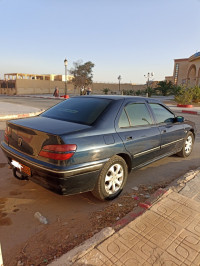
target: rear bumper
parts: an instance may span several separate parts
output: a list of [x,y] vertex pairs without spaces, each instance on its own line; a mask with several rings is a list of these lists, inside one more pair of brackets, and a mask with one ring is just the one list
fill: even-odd
[[15,150],[8,146],[5,142],[1,142],[1,147],[8,160],[8,163],[11,164],[11,161],[14,160],[18,161],[18,162],[27,166],[31,169],[31,175],[27,178],[42,186],[59,194],[66,195],[76,194],[93,190],[97,180],[100,171],[105,162],[106,162],[110,159],[105,159],[103,160],[80,165],[76,165],[72,167],[62,168],[64,167],[56,167],[52,165],[52,167],[43,164],[39,161],[29,157]]

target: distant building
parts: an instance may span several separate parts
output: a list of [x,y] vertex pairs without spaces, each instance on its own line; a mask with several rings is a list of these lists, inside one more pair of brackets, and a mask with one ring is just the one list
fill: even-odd
[[[65,81],[65,75],[47,74],[34,74],[16,73],[7,73],[9,74],[4,74],[4,80],[12,80],[23,79],[42,80],[59,81]],[[71,75],[67,75],[67,81],[71,81],[73,78],[73,76]]]
[[165,78],[167,81],[171,80],[174,84],[179,85],[184,85],[193,87],[196,86],[200,86],[200,52],[197,52],[188,58],[178,59],[174,59],[174,69],[173,76],[169,77],[165,77]]
[[173,84],[174,82],[174,77],[172,76],[167,76],[166,75],[165,80],[169,82],[170,80]]

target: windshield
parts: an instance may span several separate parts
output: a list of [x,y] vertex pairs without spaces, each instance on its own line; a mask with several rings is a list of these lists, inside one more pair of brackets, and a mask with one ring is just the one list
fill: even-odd
[[110,99],[106,99],[85,97],[75,97],[64,101],[58,104],[44,112],[41,116],[60,120],[90,125],[95,122],[102,112],[104,111],[111,101]]

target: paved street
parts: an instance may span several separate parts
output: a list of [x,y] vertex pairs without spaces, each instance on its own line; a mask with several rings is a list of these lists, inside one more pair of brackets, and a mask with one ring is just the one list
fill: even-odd
[[8,96],[0,95],[0,101],[5,102],[22,105],[23,106],[30,106],[36,108],[42,109],[46,109],[62,101],[63,101],[63,99],[59,99],[55,98],[51,99],[40,98],[28,97],[18,97]]

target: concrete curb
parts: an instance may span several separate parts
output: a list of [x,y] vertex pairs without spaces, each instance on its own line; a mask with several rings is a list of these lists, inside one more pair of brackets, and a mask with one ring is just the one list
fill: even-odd
[[178,193],[186,186],[187,182],[188,182],[194,178],[195,178],[196,175],[200,173],[200,167],[195,170],[192,170],[188,172],[182,177],[180,177],[180,179],[174,181],[167,187],[165,188],[169,190],[170,188],[173,192],[177,192]]
[[169,106],[170,109],[175,113],[185,113],[195,115],[200,115],[200,111],[185,110],[181,109],[180,110],[176,109],[173,109],[173,108]]
[[82,244],[80,246],[76,247],[60,257],[60,258],[56,260],[49,264],[51,266],[65,266],[72,265],[75,261],[79,259],[85,255],[90,251],[97,245],[115,233],[115,230],[110,227],[108,227],[103,229],[98,233],[94,235],[94,236],[87,240]]
[[179,192],[185,187],[186,183],[193,179],[196,175],[200,173],[200,167],[195,170],[189,171],[183,176],[179,179],[174,181],[168,186],[164,189],[161,188],[151,195],[149,199],[144,202],[140,202],[138,207],[136,207],[130,212],[111,227],[108,227],[102,230],[91,238],[87,240],[82,244],[76,247],[65,254],[56,260],[49,264],[49,266],[57,266],[72,265],[77,260],[82,257],[106,239],[115,233],[144,213],[149,209],[156,203],[161,200],[168,195],[173,192]]
[[45,111],[46,110],[41,110],[41,111],[30,113],[23,114],[19,114],[13,115],[15,114],[9,115],[0,115],[0,121],[2,121],[16,119],[31,117],[37,116],[38,115]]
[[150,209],[153,204],[161,197],[165,194],[167,194],[168,190],[160,188],[156,192],[151,195],[149,199],[144,202],[140,202],[138,205],[138,207],[136,207],[124,217],[118,221],[118,222],[113,225],[113,228],[117,231],[119,230],[141,215],[147,210]]
[[61,100],[65,98],[61,96],[58,97],[52,96],[45,96],[47,97],[43,96],[31,95],[6,95],[8,96],[17,97],[21,97],[36,98],[49,99],[53,99],[57,100],[60,99]]
[[200,111],[192,111],[182,110],[182,113],[186,113],[196,115],[200,115]]

